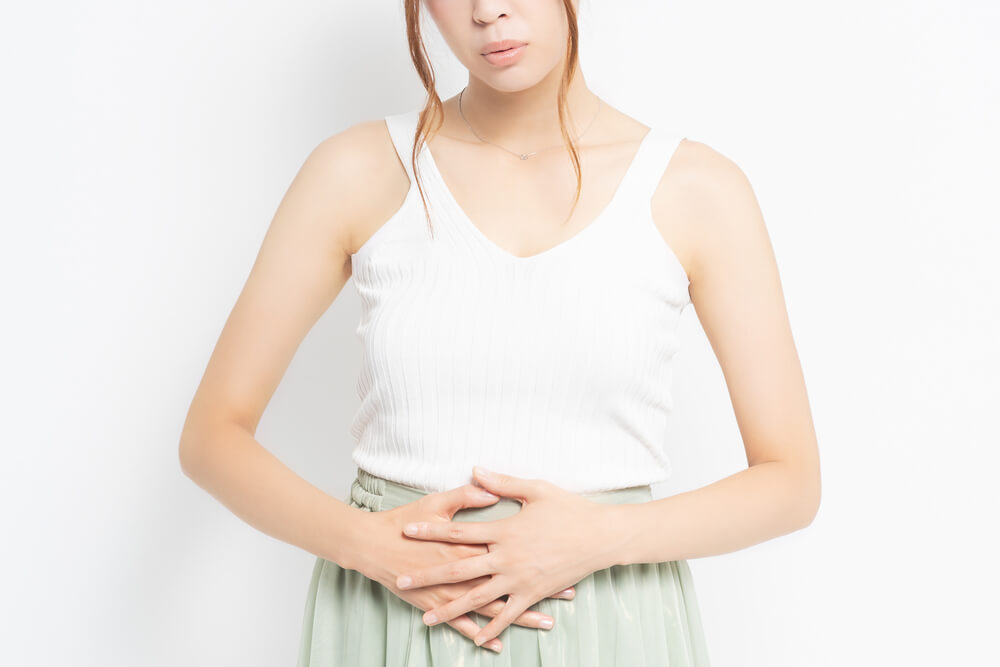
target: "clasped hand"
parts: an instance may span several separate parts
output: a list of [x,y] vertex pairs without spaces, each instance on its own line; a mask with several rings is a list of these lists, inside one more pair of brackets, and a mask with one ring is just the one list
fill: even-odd
[[475,478],[486,490],[500,496],[518,499],[523,505],[517,513],[499,520],[480,522],[414,522],[404,526],[403,533],[410,538],[466,544],[487,544],[488,552],[400,574],[395,584],[403,590],[445,583],[465,581],[487,576],[487,580],[453,600],[424,614],[424,621],[428,626],[448,621],[507,594],[506,606],[473,638],[477,646],[496,637],[531,605],[577,583],[592,572],[612,565],[612,547],[601,533],[605,512],[610,506],[592,501],[544,480],[519,478],[493,472],[488,474],[477,466],[474,470]]

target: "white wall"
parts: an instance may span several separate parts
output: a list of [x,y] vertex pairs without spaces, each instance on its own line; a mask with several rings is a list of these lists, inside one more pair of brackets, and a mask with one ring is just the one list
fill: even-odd
[[[176,448],[183,417],[216,338],[245,279],[274,210],[303,159],[320,140],[352,124],[418,106],[424,95],[408,62],[400,3],[310,2],[8,3],[0,27],[0,172],[3,406],[6,437],[0,483],[3,524],[0,664],[9,665],[293,665],[313,556],[248,527],[180,473]],[[767,219],[816,420],[824,467],[824,505],[810,528],[740,552],[691,561],[716,667],[767,667],[997,664],[998,582],[996,524],[998,325],[998,148],[1000,10],[995,2],[676,2],[584,0],[582,62],[590,85],[610,102],[646,123],[666,123],[730,156],[749,175]],[[306,479],[342,499],[352,478],[350,422],[359,349],[353,333],[359,305],[351,282],[304,342],[260,425],[259,440]],[[656,491],[660,496],[709,483],[746,465],[722,376],[692,309],[686,312],[676,385],[675,476]],[[463,87],[463,72],[439,39],[433,48],[443,98]]]

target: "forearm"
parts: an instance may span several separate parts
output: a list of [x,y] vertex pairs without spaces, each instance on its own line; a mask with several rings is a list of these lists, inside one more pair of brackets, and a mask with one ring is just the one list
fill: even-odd
[[189,435],[181,447],[181,463],[183,472],[197,484],[251,526],[271,536],[346,567],[352,566],[359,513],[363,512],[325,493],[296,474],[268,451],[243,427],[232,424],[205,429],[195,435]]
[[681,560],[732,552],[803,528],[811,522],[818,505],[818,480],[785,462],[765,462],[753,466],[698,489],[644,503],[608,505],[609,514],[603,522],[605,538],[617,546],[613,564],[625,564]]

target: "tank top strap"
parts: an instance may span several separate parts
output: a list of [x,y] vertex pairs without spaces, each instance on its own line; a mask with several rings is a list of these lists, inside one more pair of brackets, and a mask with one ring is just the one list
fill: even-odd
[[419,116],[419,108],[401,113],[386,115],[384,119],[397,153],[405,168],[410,181],[415,181],[411,161],[411,157]]
[[684,137],[675,131],[654,125],[643,140],[628,172],[628,182],[622,184],[628,191],[622,193],[625,199],[643,204],[650,201],[677,147]]

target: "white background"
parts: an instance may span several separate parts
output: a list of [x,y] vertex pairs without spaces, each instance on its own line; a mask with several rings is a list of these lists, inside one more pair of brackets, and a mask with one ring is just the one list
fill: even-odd
[[[178,436],[190,399],[282,195],[307,154],[321,140],[357,122],[419,107],[425,97],[409,61],[400,2],[134,2],[95,0],[5,6],[0,29],[0,134],[3,452],[0,485],[3,524],[0,664],[9,665],[294,665],[313,555],[251,529],[181,473],[177,457]],[[998,665],[998,511],[998,241],[1000,4],[985,1],[659,2],[583,0],[581,62],[587,81],[607,101],[647,124],[662,123],[731,157],[751,179],[768,223],[822,447],[823,507],[808,529],[735,553],[691,561],[715,667]],[[342,499],[353,476],[348,425],[356,405],[358,300],[350,282],[301,346],[258,430],[259,441],[310,482]],[[718,365],[691,309],[687,310],[675,384],[677,414],[669,450],[676,471],[657,497],[700,486],[745,467],[742,445]],[[464,71],[427,23],[442,99],[464,86]]]

